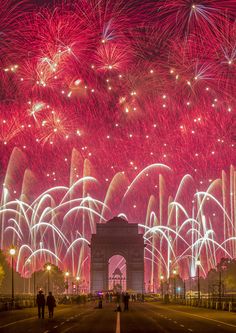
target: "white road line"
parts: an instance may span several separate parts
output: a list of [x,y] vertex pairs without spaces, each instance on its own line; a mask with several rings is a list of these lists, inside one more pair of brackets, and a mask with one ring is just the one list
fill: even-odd
[[33,317],[32,317],[20,320],[13,322],[0,326],[0,329],[3,328],[14,325],[15,324],[21,323],[22,322],[31,320],[36,319],[39,317],[35,316]]
[[193,330],[192,329],[188,329],[188,331],[193,332]]
[[179,326],[184,327],[184,325],[182,324]]
[[120,312],[117,312],[117,316],[116,327],[116,333],[120,333]]
[[167,310],[180,313],[185,314],[191,317],[193,316],[196,317],[207,320],[222,324],[227,326],[236,328],[236,325],[232,324],[231,324],[217,320],[202,316],[194,314],[189,313],[184,311],[182,311],[171,309],[170,308]]
[[[31,320],[38,319],[38,316],[34,316],[32,317],[23,319],[12,322],[9,323],[4,325],[0,326],[0,329],[3,328],[14,325],[15,324],[21,323],[25,321],[29,321]],[[57,311],[57,313],[65,310],[63,309],[61,309]]]
[[58,326],[57,325],[52,328],[57,328]]
[[178,322],[176,321],[173,322],[176,324],[178,324]]

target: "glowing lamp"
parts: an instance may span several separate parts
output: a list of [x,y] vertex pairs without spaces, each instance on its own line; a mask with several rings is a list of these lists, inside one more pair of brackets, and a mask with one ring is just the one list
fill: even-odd
[[9,252],[11,256],[14,256],[16,254],[16,250],[13,248],[11,248]]
[[201,261],[199,259],[196,261],[196,265],[199,266],[201,265]]

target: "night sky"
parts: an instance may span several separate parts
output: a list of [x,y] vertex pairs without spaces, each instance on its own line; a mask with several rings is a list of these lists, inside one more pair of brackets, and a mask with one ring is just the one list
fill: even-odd
[[0,86],[0,120],[1,176],[3,181],[12,150],[17,146],[24,154],[24,167],[30,168],[36,178],[40,178],[40,191],[51,186],[69,184],[71,154],[74,147],[81,155],[81,159],[89,159],[102,183],[109,182],[116,172],[124,172],[131,180],[144,168],[153,163],[167,164],[173,171],[177,185],[186,172],[192,175],[200,188],[206,188],[213,179],[220,177],[223,169],[228,173],[230,164],[235,163],[235,100],[236,48],[235,1],[201,0],[150,1],[58,1],[54,3],[46,1],[3,1],[0,5],[1,14],[0,25],[0,63],[1,69]]

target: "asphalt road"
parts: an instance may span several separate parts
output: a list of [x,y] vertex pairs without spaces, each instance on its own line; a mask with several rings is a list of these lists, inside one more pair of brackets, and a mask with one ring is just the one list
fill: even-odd
[[0,313],[0,332],[3,333],[67,333],[79,332],[82,333],[92,332],[105,333],[127,333],[156,332],[165,333],[174,332],[172,333],[185,332],[215,333],[222,332],[236,332],[236,313],[232,313],[174,305],[165,305],[158,303],[136,303],[130,303],[129,311],[119,313],[115,312],[115,304],[104,304],[102,309],[96,308],[96,304],[76,305],[57,306],[53,320],[48,318],[47,311],[44,319],[38,319],[36,309],[29,309],[5,312]]

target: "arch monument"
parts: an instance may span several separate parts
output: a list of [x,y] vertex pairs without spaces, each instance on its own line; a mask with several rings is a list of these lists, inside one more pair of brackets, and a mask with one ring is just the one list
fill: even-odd
[[97,224],[97,230],[96,234],[92,234],[91,243],[91,280],[90,289],[92,294],[99,291],[108,290],[109,281],[108,278],[108,270],[109,260],[112,256],[117,255],[123,256],[126,262],[126,282],[127,290],[132,290],[139,293],[144,293],[144,242],[143,235],[138,233],[138,224],[130,223],[120,217],[115,217],[103,224]]

